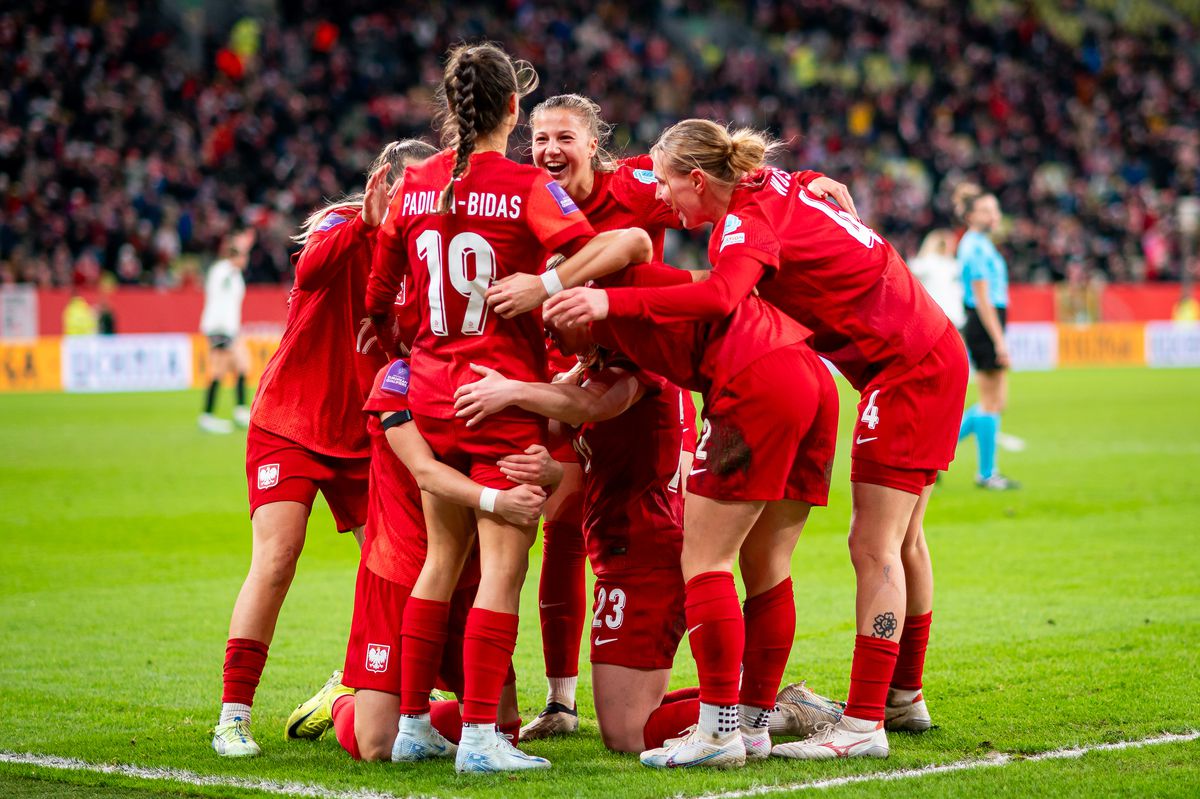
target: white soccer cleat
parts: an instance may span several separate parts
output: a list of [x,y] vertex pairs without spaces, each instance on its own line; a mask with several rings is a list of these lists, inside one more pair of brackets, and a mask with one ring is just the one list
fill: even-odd
[[434,758],[455,756],[457,750],[456,746],[440,734],[432,725],[427,715],[419,718],[408,716],[401,716],[398,727],[398,733],[393,745],[391,760],[395,762],[415,762]]
[[577,709],[567,707],[559,702],[550,702],[537,717],[528,724],[521,728],[519,739],[524,741],[541,739],[559,735],[571,734],[577,731],[579,727],[579,721]]
[[771,752],[772,756],[796,759],[811,760],[858,757],[869,757],[886,758],[889,754],[889,746],[884,727],[884,722],[864,720],[844,716],[838,723],[825,726],[817,733],[803,740],[775,746]]
[[460,773],[488,773],[544,769],[549,769],[552,765],[547,759],[527,754],[514,746],[510,740],[493,728],[489,730],[477,730],[471,734],[465,730],[459,745],[454,768]]
[[742,727],[740,730],[745,751],[745,762],[764,760],[768,758],[771,752],[772,744],[768,728],[754,728]]
[[1023,439],[1017,436],[1007,433],[1001,432],[997,434],[997,444],[1001,449],[1011,452],[1024,452],[1027,448],[1027,442]]
[[233,410],[232,416],[235,425],[241,428],[246,428],[249,426],[251,417],[250,408],[246,406],[236,406]]
[[980,476],[976,476],[976,483],[977,487],[993,491],[1003,491],[1016,490],[1021,488],[1021,484],[1017,481],[1000,474],[996,473],[986,479]]
[[808,688],[805,681],[786,686],[778,693],[775,707],[768,716],[768,729],[771,735],[782,736],[807,737],[817,732],[822,725],[835,724],[841,719],[845,704],[820,695]]
[[893,688],[889,690],[885,712],[885,728],[890,731],[922,732],[930,729],[932,725],[931,717],[921,691],[902,691]]
[[232,433],[234,428],[233,423],[228,420],[222,419],[207,413],[202,413],[198,420],[198,425],[202,431],[214,434],[228,434]]
[[237,718],[232,721],[217,724],[213,731],[212,747],[217,754],[226,757],[253,757],[261,754],[261,748],[253,738],[248,720]]
[[742,767],[746,762],[747,754],[741,730],[737,730],[724,736],[712,735],[700,732],[698,725],[693,725],[683,737],[667,740],[662,747],[641,752],[640,760],[647,767],[663,769],[700,767],[724,769]]

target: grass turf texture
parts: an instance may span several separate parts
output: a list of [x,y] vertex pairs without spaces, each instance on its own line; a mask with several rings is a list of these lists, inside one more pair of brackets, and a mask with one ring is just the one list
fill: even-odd
[[[970,443],[936,492],[926,527],[939,583],[925,692],[938,727],[925,735],[893,735],[891,760],[803,764],[778,760],[733,772],[650,772],[633,758],[605,753],[593,722],[584,721],[581,735],[527,746],[555,763],[547,774],[460,778],[447,763],[408,765],[353,763],[330,736],[316,744],[283,742],[282,720],[341,664],[352,601],[356,550],[350,537],[338,537],[320,500],[257,698],[253,725],[265,756],[240,762],[218,758],[209,749],[209,730],[215,719],[228,614],[249,560],[242,436],[206,437],[193,427],[199,394],[0,396],[0,501],[5,561],[0,573],[0,698],[6,711],[0,750],[188,769],[200,773],[437,796],[656,796],[693,795],[951,762],[992,752],[1025,753],[1198,729],[1200,556],[1196,546],[1200,428],[1194,420],[1199,371],[1110,370],[1015,375],[1005,429],[1029,440],[1027,452],[1001,455],[1001,468],[1027,486],[1015,494],[986,493],[973,487],[974,446]],[[847,447],[838,456],[830,508],[814,511],[793,565],[800,622],[787,680],[807,677],[816,690],[844,697],[853,639],[853,578],[844,543],[848,520]],[[1193,742],[926,777],[903,783],[903,789],[923,795],[1065,793],[1194,794],[1200,784],[1199,745]],[[253,796],[256,792],[184,786],[0,764],[5,796]],[[544,697],[532,564],[516,661],[523,716],[533,717]],[[685,641],[678,658],[672,686],[694,684],[694,668]],[[580,677],[580,715],[592,718],[586,661]],[[842,445],[848,440],[853,400],[843,385]],[[835,793],[866,794],[882,787],[871,783],[830,789]]]

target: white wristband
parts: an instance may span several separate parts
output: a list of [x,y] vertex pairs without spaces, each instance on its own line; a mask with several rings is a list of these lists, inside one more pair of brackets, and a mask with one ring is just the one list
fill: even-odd
[[499,490],[492,488],[484,488],[481,493],[479,500],[479,508],[486,512],[494,512],[495,505]]
[[555,270],[549,270],[540,275],[541,281],[549,296],[553,296],[565,289],[560,279]]

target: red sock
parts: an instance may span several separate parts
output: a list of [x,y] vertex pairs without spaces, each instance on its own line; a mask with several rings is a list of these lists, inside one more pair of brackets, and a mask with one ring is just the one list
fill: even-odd
[[671,702],[666,702],[651,712],[643,731],[645,749],[660,748],[667,739],[677,737],[683,734],[689,726],[697,723],[699,716],[699,698],[692,698]]
[[431,703],[431,722],[433,727],[447,739],[456,744],[459,742],[462,726],[462,719],[459,707],[459,703],[455,700],[445,700]]
[[690,686],[670,691],[665,695],[660,704],[668,704],[676,702],[699,698],[700,690],[698,686]]
[[509,738],[514,747],[518,742],[521,725],[521,720],[519,716],[515,721],[497,725],[499,733]]
[[264,669],[268,651],[268,644],[251,639],[239,638],[232,638],[227,641],[226,654],[223,672],[223,689],[222,702],[252,705],[257,687]]
[[889,685],[899,650],[899,644],[893,641],[860,635],[856,635],[849,691],[845,715],[862,720],[880,721],[884,719],[884,709]]
[[416,716],[430,711],[429,694],[435,685],[448,632],[449,603],[410,597],[405,604],[402,629],[400,713]]
[[923,670],[931,623],[932,611],[919,615],[906,617],[902,634],[899,644],[900,648],[891,682],[892,687],[904,690],[921,690],[923,682]]
[[465,629],[463,658],[465,675],[463,723],[488,724],[496,722],[499,697],[511,667],[511,659],[517,639],[518,616],[475,607],[469,613]]
[[742,660],[743,668],[739,700],[741,704],[762,709],[772,709],[786,667],[795,635],[796,615],[792,581],[789,577],[768,591],[746,600],[744,604],[745,634],[745,646]]
[[732,573],[728,572],[705,572],[694,577],[685,585],[685,612],[691,650],[697,665],[700,687],[700,700],[706,704],[730,706],[738,704],[741,660],[745,639],[745,628]]
[[331,710],[335,735],[338,742],[350,755],[354,760],[360,760],[361,756],[358,746],[355,731],[355,703],[353,695],[344,695],[336,699]]
[[579,523],[548,521],[543,524],[543,560],[539,585],[539,605],[543,652],[547,677],[571,677],[577,675],[581,639],[587,611],[585,562],[587,555],[582,529]]

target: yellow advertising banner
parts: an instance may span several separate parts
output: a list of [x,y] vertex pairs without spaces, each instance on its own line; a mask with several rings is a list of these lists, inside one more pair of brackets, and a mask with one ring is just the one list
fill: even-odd
[[1145,327],[1142,323],[1121,324],[1113,323],[1109,324],[1102,323],[1087,325],[1058,325],[1059,367],[1135,365],[1146,366]]
[[[246,336],[239,339],[235,346],[244,348],[248,363],[247,382],[252,386],[257,385],[268,362],[278,348],[280,341],[278,337]],[[209,346],[205,336],[197,334],[193,336],[193,386],[199,388],[207,385]]]
[[18,342],[0,342],[0,392],[31,391],[58,391],[62,389],[61,348],[59,338],[40,338],[33,340]]

